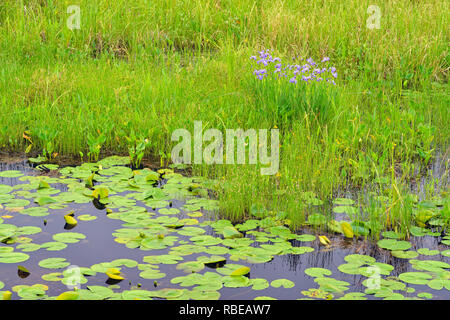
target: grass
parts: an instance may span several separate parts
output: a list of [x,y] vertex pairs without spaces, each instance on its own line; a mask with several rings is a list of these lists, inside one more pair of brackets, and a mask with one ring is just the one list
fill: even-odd
[[[406,193],[404,186],[412,179],[420,179],[438,154],[448,157],[449,116],[448,73],[448,1],[385,1],[379,4],[381,11],[380,30],[366,28],[368,1],[327,2],[321,1],[206,1],[202,0],[168,1],[96,1],[55,1],[37,0],[21,1],[5,0],[0,5],[0,145],[3,150],[23,151],[29,146],[31,154],[50,150],[50,154],[85,156],[90,152],[95,157],[97,143],[102,141],[100,151],[127,154],[130,146],[126,138],[132,134],[150,139],[145,155],[167,157],[173,145],[170,141],[171,133],[178,128],[193,130],[193,120],[201,120],[206,128],[281,128],[280,172],[274,177],[261,176],[255,166],[194,166],[194,172],[222,180],[219,196],[224,214],[237,219],[246,218],[254,204],[287,213],[295,227],[305,221],[308,211],[300,203],[303,193],[313,191],[325,202],[347,188],[369,189],[388,194],[393,203],[401,206],[396,197]],[[262,48],[273,49],[276,55],[286,60],[297,56],[318,59],[328,55],[339,74],[333,94],[320,88],[316,93],[290,90],[286,86],[265,82],[264,86],[253,77],[249,57]],[[67,5],[80,5],[81,25],[79,30],[66,28]],[[394,222],[407,229],[411,222],[410,215],[397,213]],[[300,107],[298,99],[308,100],[316,112]]]

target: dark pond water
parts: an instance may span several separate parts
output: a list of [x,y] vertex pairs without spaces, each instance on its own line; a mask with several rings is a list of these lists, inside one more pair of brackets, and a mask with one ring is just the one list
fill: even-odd
[[[39,226],[43,232],[28,236],[33,239],[33,243],[41,243],[52,241],[52,234],[64,232],[80,232],[86,235],[86,239],[68,245],[64,250],[52,252],[41,249],[27,254],[31,255],[27,261],[20,263],[0,263],[0,281],[6,284],[2,290],[8,290],[17,285],[32,285],[38,283],[47,285],[50,289],[45,293],[49,296],[56,296],[69,289],[60,282],[50,282],[40,279],[42,275],[52,272],[62,272],[62,270],[52,270],[41,268],[38,264],[43,258],[64,257],[74,266],[89,267],[95,264],[121,258],[133,259],[141,263],[144,256],[152,255],[167,254],[169,249],[150,250],[130,249],[114,240],[112,233],[123,227],[123,221],[108,218],[105,210],[99,210],[91,202],[82,204],[70,204],[66,211],[75,210],[80,214],[88,214],[98,217],[92,221],[78,221],[78,225],[70,230],[65,229],[60,215],[50,215],[43,217],[28,216],[0,209],[0,216],[12,216],[12,218],[4,218],[4,222],[18,226]],[[328,269],[332,271],[331,277],[348,282],[350,288],[344,292],[363,292],[367,288],[361,283],[367,278],[361,275],[351,275],[340,272],[337,267],[345,262],[346,255],[358,253],[372,256],[379,262],[386,263],[395,267],[390,276],[395,277],[402,273],[416,271],[408,260],[393,257],[389,251],[381,249],[373,242],[361,240],[346,240],[341,237],[327,234],[333,244],[330,248],[321,246],[317,240],[310,242],[291,241],[293,246],[311,246],[315,251],[302,254],[275,255],[269,263],[249,263],[245,261],[226,261],[251,267],[249,278],[263,278],[270,282],[277,279],[287,279],[294,282],[295,286],[291,288],[275,288],[271,286],[263,290],[253,290],[251,286],[240,288],[220,288],[220,299],[253,299],[260,296],[266,296],[287,300],[306,298],[301,291],[319,287],[312,277],[305,274],[305,269],[313,267]],[[116,284],[115,292],[136,288],[139,283],[141,289],[154,290],[166,288],[182,288],[178,285],[169,281],[175,277],[187,275],[181,270],[177,270],[175,265],[161,264],[160,269],[166,276],[157,280],[157,287],[154,280],[141,278],[136,268],[121,268],[125,279]],[[412,250],[423,248],[446,250],[448,246],[439,244],[441,237],[424,236],[411,238]],[[425,285],[405,284],[409,288],[415,288],[414,292],[399,292],[406,297],[417,297],[417,293],[426,292],[431,293],[434,299],[450,299],[450,290],[434,290]],[[0,163],[0,171],[18,170],[27,175],[41,175],[41,171],[35,169],[23,159],[8,163]],[[97,273],[97,275],[88,277],[88,283],[80,285],[82,289],[90,285],[108,286],[106,274]],[[450,263],[450,258],[441,255],[429,256],[421,255],[415,259],[436,260]],[[13,186],[23,182],[16,178],[0,178],[0,184]],[[25,266],[32,274],[22,279],[18,274],[17,264]],[[200,222],[216,218],[204,211],[203,217],[196,218]],[[180,208],[186,202],[174,199],[171,207]],[[217,236],[211,227],[205,225],[206,234]],[[66,185],[52,185],[62,191],[67,191]],[[182,209],[177,218],[189,218]],[[190,261],[203,254],[193,254],[188,257]],[[180,236],[180,240],[188,241],[190,237]],[[364,295],[368,299],[380,299],[370,295]],[[207,267],[202,272],[216,270]],[[154,211],[158,217],[157,211],[147,207],[148,211]],[[311,229],[304,233],[315,234]],[[344,294],[335,294],[336,299]],[[0,242],[0,248],[7,245]],[[228,253],[222,256],[229,258]],[[137,204],[145,206],[142,202]],[[18,299],[17,295],[12,297]]]

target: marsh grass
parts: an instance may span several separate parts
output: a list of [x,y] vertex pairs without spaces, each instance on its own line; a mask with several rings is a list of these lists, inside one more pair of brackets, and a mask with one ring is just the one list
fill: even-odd
[[[193,120],[202,120],[206,128],[281,128],[280,174],[269,177],[260,176],[257,166],[194,166],[194,172],[214,177],[223,182],[223,188],[217,191],[223,212],[238,219],[247,218],[252,205],[257,204],[287,213],[294,225],[302,225],[308,210],[298,205],[302,192],[314,191],[321,200],[329,201],[341,187],[363,188],[375,181],[381,193],[404,184],[424,174],[432,162],[437,149],[447,150],[449,133],[448,56],[448,2],[435,0],[425,2],[387,1],[381,3],[381,30],[366,29],[368,1],[326,2],[318,1],[209,1],[200,0],[178,1],[76,1],[81,9],[81,29],[72,31],[66,27],[67,7],[73,1],[28,0],[0,2],[0,146],[6,150],[23,151],[31,144],[22,134],[29,131],[32,143],[31,152],[40,153],[51,144],[52,153],[78,156],[89,152],[88,137],[105,136],[100,151],[128,154],[126,137],[133,129],[137,136],[150,139],[145,156],[168,155],[172,147],[169,136],[177,128],[193,129]],[[301,90],[292,90],[290,83],[260,82],[254,79],[248,57],[256,51],[269,47],[286,59],[329,56],[339,71],[336,88],[305,87]],[[393,215],[406,222],[408,205],[405,210],[392,208]],[[390,194],[391,202],[401,206],[400,192]]]

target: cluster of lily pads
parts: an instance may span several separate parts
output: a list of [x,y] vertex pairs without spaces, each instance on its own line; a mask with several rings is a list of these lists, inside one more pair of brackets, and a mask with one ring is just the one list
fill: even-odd
[[[56,170],[57,174],[45,175],[24,175],[21,171],[11,170],[0,172],[0,177],[14,179],[12,185],[0,184],[0,291],[0,296],[4,299],[143,299],[220,299],[222,288],[250,288],[257,291],[273,288],[295,289],[296,282],[283,278],[270,280],[251,276],[252,265],[268,263],[277,256],[307,254],[315,251],[314,243],[329,249],[331,242],[326,236],[293,232],[286,226],[287,220],[282,216],[262,214],[254,210],[255,219],[248,219],[236,224],[213,215],[218,209],[217,201],[208,197],[208,187],[215,182],[199,177],[186,177],[170,168],[155,171],[150,169],[132,170],[127,157],[109,157],[94,163],[85,163],[79,166],[59,168],[55,165],[40,165],[48,171]],[[366,295],[389,299],[397,299],[405,297],[397,291],[413,292],[406,284],[425,285],[433,290],[450,289],[450,265],[443,261],[431,260],[415,260],[420,255],[449,257],[450,250],[433,250],[424,248],[411,252],[411,242],[398,239],[396,233],[386,232],[378,243],[379,248],[391,251],[394,257],[408,259],[416,272],[406,272],[392,277],[394,266],[376,261],[373,257],[356,254],[345,256],[346,263],[337,267],[342,274],[360,275],[368,278],[361,283],[368,286],[365,292],[347,292],[352,284],[330,277],[333,271],[323,268],[306,268],[305,275],[313,278],[318,287],[296,292],[298,298],[351,299],[367,299]],[[111,231],[111,239],[126,250],[142,253],[139,260],[119,257],[113,260],[82,266],[62,254],[67,247],[89,243],[89,237],[82,233],[83,225],[105,217],[121,226]],[[11,283],[12,274],[5,274],[5,266],[13,266],[21,279],[37,274],[44,283],[29,285]],[[335,224],[336,229],[348,237],[350,232],[361,233],[358,225],[340,222]],[[35,264],[28,262],[33,252],[47,252],[48,257]],[[65,226],[61,231],[48,235],[44,228],[49,223]],[[375,267],[381,277],[378,287],[374,289],[371,282]],[[305,193],[304,200],[311,204],[321,204],[314,195]],[[16,220],[36,222],[45,225],[17,225],[7,222]],[[349,207],[354,203],[348,199],[337,199],[336,204]],[[59,282],[59,295],[50,295],[46,292]],[[316,214],[309,217],[309,223],[313,225],[322,218]],[[171,268],[179,273],[169,280],[167,272]],[[447,233],[442,240],[443,245],[450,245],[450,237]],[[420,292],[415,298],[431,298],[426,292]],[[87,205],[96,211],[83,212],[82,205]],[[131,280],[136,273],[144,284]],[[97,285],[99,279],[107,280],[104,286]],[[260,295],[255,299],[272,299],[266,295]],[[129,286],[126,290],[120,285],[128,281]]]

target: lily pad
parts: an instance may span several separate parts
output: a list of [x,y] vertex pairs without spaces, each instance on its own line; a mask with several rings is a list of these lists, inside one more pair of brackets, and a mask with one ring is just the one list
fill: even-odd
[[329,270],[324,268],[319,268],[311,267],[313,268],[309,268],[305,269],[304,273],[312,277],[319,277],[328,276],[332,274],[333,273]]
[[432,278],[432,276],[426,273],[420,272],[406,272],[399,275],[398,278],[403,281],[407,283],[420,285],[423,284],[427,284]]
[[293,281],[286,279],[275,279],[277,280],[273,280],[270,284],[272,287],[277,288],[281,287],[286,288],[291,288],[295,286],[295,284]]
[[64,268],[70,265],[70,263],[65,260],[67,259],[63,258],[48,258],[42,260],[38,263],[40,267],[51,269],[57,269]]
[[64,232],[60,233],[54,234],[52,238],[56,241],[66,243],[76,243],[83,239],[87,238],[86,237],[84,234],[73,232]]
[[24,253],[18,252],[0,252],[0,263],[17,263],[25,261],[29,259],[29,255]]

